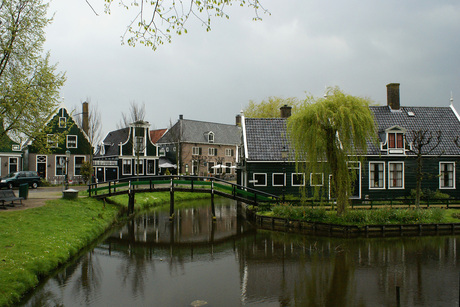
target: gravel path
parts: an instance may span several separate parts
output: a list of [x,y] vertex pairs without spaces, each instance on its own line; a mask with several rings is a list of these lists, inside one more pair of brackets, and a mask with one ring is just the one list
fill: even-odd
[[[28,200],[22,200],[23,206],[19,205],[12,207],[7,206],[8,209],[6,211],[10,211],[23,210],[27,209],[41,206],[45,205],[45,201],[52,199],[57,199],[62,198],[62,194],[63,186],[58,186],[56,187],[40,187],[36,189],[29,188]],[[69,188],[79,190],[83,190],[87,188],[86,186],[72,186]],[[19,191],[15,187],[14,192],[16,196],[19,196]],[[5,211],[5,210],[0,209],[0,210]]]

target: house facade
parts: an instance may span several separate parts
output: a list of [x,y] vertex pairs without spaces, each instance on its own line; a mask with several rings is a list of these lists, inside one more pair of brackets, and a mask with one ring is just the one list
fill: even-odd
[[23,163],[21,147],[20,144],[13,141],[10,138],[3,130],[2,132],[3,136],[0,137],[0,177],[3,177],[10,173],[22,170],[22,163]]
[[141,121],[130,124],[128,127],[109,132],[95,153],[93,160],[93,165],[96,179],[100,182],[114,180],[130,177],[146,177],[158,174],[158,155],[157,146],[151,142],[149,128],[150,124],[145,121]]
[[37,171],[40,177],[54,184],[63,183],[65,180],[65,175],[68,175],[69,182],[83,182],[81,175],[81,167],[82,163],[89,160],[93,149],[86,133],[76,123],[65,107],[61,107],[57,112],[44,127],[42,134],[30,143],[24,150],[24,170]]
[[159,155],[164,158],[166,163],[170,162],[177,167],[176,173],[203,176],[217,175],[231,180],[235,175],[235,171],[238,157],[237,152],[241,139],[241,129],[237,124],[233,125],[192,120],[185,119],[181,115],[175,125],[170,128],[158,141]]
[[[401,107],[399,101],[399,83],[387,84],[388,101],[386,106],[370,106],[378,132],[378,145],[369,144],[367,155],[359,162],[350,162],[348,168],[358,174],[353,187],[351,198],[362,199],[409,197],[416,188],[418,163],[416,158],[421,157],[423,178],[421,190],[433,192],[438,191],[460,199],[458,175],[460,154],[460,142],[456,141],[460,134],[460,117],[452,103],[445,107]],[[287,129],[286,125],[288,116],[271,119],[242,118],[243,140],[243,147],[238,173],[238,183],[244,185],[279,195],[286,194],[298,194],[301,188],[306,187],[307,196],[313,196],[314,190],[319,189],[322,195],[331,199],[330,180],[332,174],[317,173],[313,174],[298,173],[295,168],[294,153],[286,136]]]

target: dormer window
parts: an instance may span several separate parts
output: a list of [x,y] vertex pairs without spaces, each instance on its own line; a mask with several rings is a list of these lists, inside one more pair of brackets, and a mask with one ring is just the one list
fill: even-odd
[[388,148],[404,148],[404,134],[400,132],[389,132],[388,135]]
[[208,142],[210,143],[214,143],[214,134],[212,131],[208,133]]
[[406,145],[405,142],[405,138],[404,136],[406,131],[402,128],[397,126],[393,126],[385,131],[386,133],[386,141],[382,146],[382,150],[387,150],[388,154],[405,154]]

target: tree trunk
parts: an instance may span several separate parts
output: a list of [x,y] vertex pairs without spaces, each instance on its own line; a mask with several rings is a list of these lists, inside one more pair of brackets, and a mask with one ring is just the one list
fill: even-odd
[[416,184],[416,190],[415,205],[418,210],[420,207],[421,189],[423,176],[422,169],[422,159],[421,154],[418,154],[417,161],[417,165]]

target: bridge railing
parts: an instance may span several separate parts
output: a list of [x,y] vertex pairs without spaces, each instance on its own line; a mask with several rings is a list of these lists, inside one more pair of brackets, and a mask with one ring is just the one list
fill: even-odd
[[215,177],[164,175],[160,176],[140,177],[129,177],[105,182],[93,183],[88,185],[88,192],[90,197],[95,196],[109,196],[115,193],[119,194],[130,189],[146,191],[154,191],[170,189],[179,189],[184,188],[193,192],[208,192],[217,191],[227,195],[231,195],[235,198],[241,198],[258,202],[262,202],[267,201],[272,202],[278,200],[278,196],[262,191],[247,187]]

